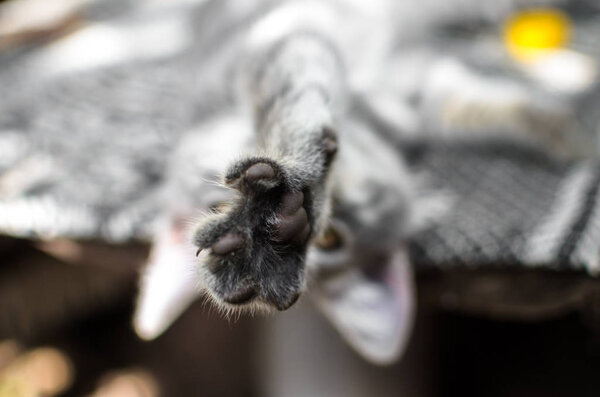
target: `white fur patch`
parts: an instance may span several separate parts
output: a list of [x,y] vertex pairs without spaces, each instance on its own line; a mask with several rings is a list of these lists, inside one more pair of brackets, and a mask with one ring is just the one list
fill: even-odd
[[251,47],[260,47],[269,45],[295,31],[309,27],[321,30],[330,30],[336,23],[335,14],[329,5],[324,2],[310,1],[304,1],[302,2],[293,2],[277,8],[269,13],[260,20],[256,24],[249,34],[248,43]]
[[187,249],[187,244],[181,244],[173,240],[173,236],[163,235],[156,240],[152,251],[150,261],[141,279],[140,294],[138,298],[136,312],[134,316],[134,327],[137,334],[143,339],[153,339],[162,334],[181,313],[195,300],[202,294],[197,286],[190,262],[190,254]]
[[573,51],[565,49],[555,50],[535,61],[522,65],[525,72],[538,81],[547,87],[563,93],[572,94],[580,93],[588,89],[597,81],[598,69],[597,63],[592,57]]
[[313,296],[317,304],[334,326],[352,347],[366,359],[375,364],[384,365],[392,363],[400,357],[406,348],[413,328],[416,306],[415,290],[412,268],[404,248],[392,253],[388,262],[383,280],[369,280],[355,268],[350,269],[344,274],[334,279],[329,279],[316,286]]

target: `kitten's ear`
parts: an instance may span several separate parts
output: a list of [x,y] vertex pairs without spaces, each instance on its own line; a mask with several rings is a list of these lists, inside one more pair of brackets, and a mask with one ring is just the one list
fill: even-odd
[[193,258],[189,256],[193,249],[189,247],[180,229],[173,227],[168,227],[155,239],[148,263],[140,279],[140,290],[135,311],[133,323],[136,332],[140,338],[148,340],[155,338],[165,331],[181,314],[195,300],[200,296],[201,292],[196,283],[197,278],[193,273]]
[[380,365],[391,364],[399,358],[405,349],[413,327],[416,301],[413,275],[406,248],[400,247],[377,261],[375,273],[365,274],[358,266],[353,266],[339,275],[318,282],[313,292],[313,296],[317,304],[334,326],[351,346],[370,362]]

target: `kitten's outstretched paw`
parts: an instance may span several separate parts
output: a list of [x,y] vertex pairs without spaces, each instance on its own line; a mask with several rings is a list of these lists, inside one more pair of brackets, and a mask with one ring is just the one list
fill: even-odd
[[195,242],[201,251],[208,251],[203,257],[203,265],[210,271],[203,273],[208,289],[217,301],[237,306],[252,303],[266,304],[283,311],[295,302],[304,284],[304,258],[312,227],[309,188],[303,191],[293,190],[286,181],[284,168],[270,159],[260,158],[242,161],[232,166],[225,178],[225,183],[240,192],[240,197],[232,203],[227,212],[209,217],[196,233]]

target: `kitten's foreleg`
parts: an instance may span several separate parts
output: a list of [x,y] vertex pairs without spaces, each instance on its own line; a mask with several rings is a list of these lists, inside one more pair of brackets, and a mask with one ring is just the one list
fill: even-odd
[[327,175],[338,148],[338,139],[334,120],[341,107],[343,88],[343,73],[340,59],[331,40],[314,30],[294,32],[267,45],[259,46],[248,52],[243,68],[241,81],[253,110],[258,146],[256,154],[233,163],[225,175],[225,184],[238,191],[238,197],[223,213],[207,218],[198,228],[195,238],[196,246],[209,252],[203,255],[204,263],[211,273],[206,283],[215,301],[230,307],[274,307],[282,311],[294,303],[304,286],[304,260],[309,239],[319,231],[328,212]]
[[254,109],[259,151],[282,166],[286,171],[288,188],[292,190],[309,189],[313,200],[317,201],[311,210],[317,230],[322,221],[326,180],[330,166],[338,149],[338,134],[335,121],[343,108],[344,87],[342,62],[332,38],[318,32],[303,31],[294,33],[274,43],[259,56],[246,83]]

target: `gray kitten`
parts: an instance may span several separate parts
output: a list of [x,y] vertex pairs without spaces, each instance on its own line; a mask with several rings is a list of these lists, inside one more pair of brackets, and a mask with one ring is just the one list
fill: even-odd
[[[597,6],[592,0],[431,0],[363,1],[104,0],[85,3],[90,23],[49,43],[26,51],[2,53],[0,112],[0,232],[28,238],[100,238],[108,241],[153,240],[152,255],[144,273],[135,324],[140,336],[155,338],[195,299],[204,293],[224,312],[270,311],[290,307],[298,295],[312,297],[347,340],[370,360],[383,364],[397,358],[410,330],[415,298],[405,245],[415,266],[448,268],[461,263],[480,267],[506,263],[527,266],[565,266],[598,272],[596,203],[598,178],[595,162],[567,162],[548,157],[548,150],[565,156],[597,154],[598,97]],[[558,3],[573,19],[573,40],[536,64],[519,62],[509,56],[502,39],[502,23],[520,7]]]
[[[491,23],[517,5],[517,1],[488,2],[453,1],[465,14],[434,0],[421,2],[418,8],[408,1],[294,1],[278,2],[215,2],[215,22],[225,15],[237,24],[225,38],[213,37],[220,49],[200,74],[219,90],[229,90],[229,102],[209,121],[189,132],[171,161],[167,189],[172,205],[155,242],[151,259],[143,278],[135,323],[137,332],[144,338],[155,338],[195,299],[204,293],[225,313],[288,310],[306,289],[341,333],[367,359],[382,364],[395,360],[403,351],[412,327],[415,305],[413,275],[404,243],[407,237],[449,206],[450,198],[424,191],[424,182],[409,174],[396,146],[419,129],[411,120],[389,119],[397,136],[378,136],[366,123],[360,109],[386,109],[386,100],[395,109],[402,109],[398,97],[369,97],[368,92],[389,83],[392,91],[410,96],[420,90],[425,124],[433,132],[446,132],[430,114],[441,114],[441,105],[428,101],[429,96],[455,98],[461,93],[460,79],[452,82],[435,80],[435,70],[449,68],[464,80],[479,79],[458,59],[436,58],[432,53],[412,52],[410,58],[395,57],[401,40],[423,36],[437,24],[459,23],[468,18],[488,19]],[[507,88],[508,95],[497,95],[506,85],[482,79],[482,84],[499,88],[486,98],[485,86],[471,103],[487,107],[495,130],[501,122],[513,126],[503,110],[514,108],[515,102],[536,113],[533,99]],[[415,82],[406,82],[396,73],[404,67],[423,67]],[[507,98],[505,102],[495,103],[496,97]],[[460,114],[451,122],[461,124]],[[369,98],[365,104],[355,98]]]
[[[413,312],[412,276],[401,242],[415,214],[409,207],[415,190],[396,151],[350,115],[350,92],[370,84],[386,54],[390,53],[394,2],[382,1],[377,6],[345,1],[331,2],[288,1],[255,3],[252,7],[222,2],[223,12],[257,14],[240,33],[228,39],[222,61],[207,73],[233,93],[230,109],[189,134],[173,157],[167,191],[172,196],[173,210],[155,244],[152,258],[143,281],[136,321],[137,332],[146,337],[156,337],[198,294],[205,293],[225,312],[286,310],[310,284],[312,293],[343,333],[376,361],[383,362],[397,358],[411,327]],[[186,218],[204,208],[191,227],[191,245],[185,231]],[[194,202],[182,203],[181,197],[193,197]],[[196,261],[189,256],[197,251]]]

